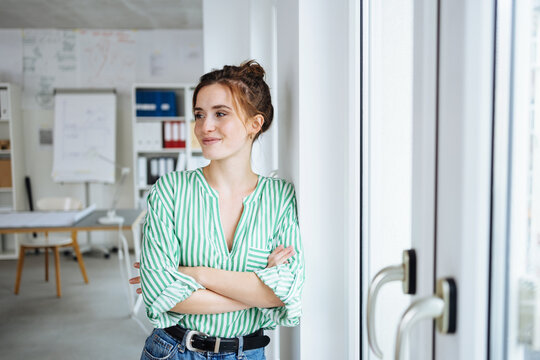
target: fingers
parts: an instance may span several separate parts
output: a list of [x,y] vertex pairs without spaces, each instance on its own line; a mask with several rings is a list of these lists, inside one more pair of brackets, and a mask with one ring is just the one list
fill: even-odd
[[274,250],[271,254],[270,256],[274,255],[280,252],[284,249],[284,247],[281,243],[278,247],[277,246],[275,250],[274,248]]
[[[129,283],[132,284],[140,284],[140,276],[139,276],[129,279]],[[137,269],[140,269],[140,262],[136,262],[132,265]],[[136,293],[140,295],[142,294],[142,290],[141,288],[137,288],[136,291]]]
[[283,264],[290,258],[295,254],[294,248],[291,246],[285,249],[284,249],[276,255],[276,259],[275,260],[278,265]]
[[295,255],[295,251],[293,246],[290,246],[286,248],[283,247],[283,245],[279,245],[271,254],[268,258],[267,263],[267,267],[271,267],[287,263],[290,258]]

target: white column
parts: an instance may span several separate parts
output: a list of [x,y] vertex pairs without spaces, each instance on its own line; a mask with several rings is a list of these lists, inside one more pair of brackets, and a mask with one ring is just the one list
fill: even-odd
[[[274,107],[277,107],[275,68],[275,31],[274,22],[275,8],[273,0],[261,0],[257,1],[241,0],[222,1],[218,0],[203,0],[203,28],[204,68],[205,72],[221,68],[225,65],[238,65],[242,62],[253,58],[262,65],[267,73],[266,80],[271,90]],[[273,122],[269,130],[259,137],[253,147],[252,162],[254,172],[266,175],[277,167],[277,117],[275,113]]]

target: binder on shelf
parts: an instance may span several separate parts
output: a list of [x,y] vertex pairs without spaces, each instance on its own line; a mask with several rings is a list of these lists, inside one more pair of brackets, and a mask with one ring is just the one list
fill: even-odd
[[144,187],[148,185],[147,170],[147,159],[144,157],[139,157],[138,160],[138,183],[140,187]]
[[135,124],[135,139],[134,139],[136,148],[140,151],[153,151],[162,149],[162,137],[161,124],[158,122],[143,122]]
[[0,120],[8,120],[9,114],[8,94],[8,90],[5,88],[1,88],[0,91]]
[[182,171],[186,170],[186,154],[181,152],[178,155],[176,166],[176,171]]
[[159,158],[159,177],[160,177],[166,174],[166,159],[162,157],[163,158]]
[[172,117],[177,116],[176,97],[175,91],[164,90],[136,89],[136,116],[141,117]]
[[177,160],[175,156],[163,156],[161,157],[139,157],[140,161],[144,161],[145,165],[139,165],[139,175],[141,180],[144,171],[145,183],[143,184],[140,183],[140,186],[145,186],[152,185],[162,176],[177,169]]
[[148,169],[148,184],[151,185],[155,183],[159,177],[159,159],[157,158],[149,158],[148,160],[149,164]]
[[162,131],[163,135],[163,148],[185,148],[186,144],[185,131],[185,122],[181,121],[164,121],[162,126],[164,127]]
[[175,170],[174,165],[174,158],[170,157],[169,157],[167,158],[166,159],[166,173],[169,173],[174,171]]

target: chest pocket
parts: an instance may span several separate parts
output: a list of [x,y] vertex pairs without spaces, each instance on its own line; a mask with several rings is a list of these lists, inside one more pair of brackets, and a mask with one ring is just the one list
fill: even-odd
[[270,251],[263,249],[253,247],[249,247],[248,251],[246,267],[246,271],[253,271],[265,268],[267,266],[268,256],[270,255]]

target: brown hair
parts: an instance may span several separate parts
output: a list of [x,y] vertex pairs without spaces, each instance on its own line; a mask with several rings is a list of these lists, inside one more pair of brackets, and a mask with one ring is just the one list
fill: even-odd
[[253,60],[243,62],[240,66],[234,66],[226,65],[220,70],[214,70],[201,76],[199,83],[194,91],[193,98],[193,108],[195,108],[198,93],[203,87],[214,84],[220,84],[225,86],[230,89],[236,104],[236,108],[249,118],[253,117],[257,115],[262,115],[264,119],[260,132],[256,134],[255,139],[269,128],[273,119],[273,109],[269,87],[264,80],[265,72],[261,65]]

